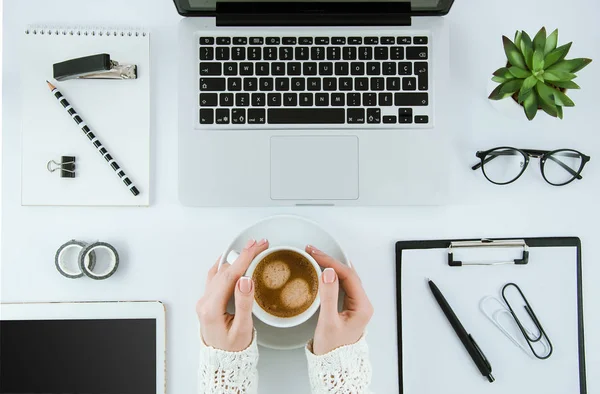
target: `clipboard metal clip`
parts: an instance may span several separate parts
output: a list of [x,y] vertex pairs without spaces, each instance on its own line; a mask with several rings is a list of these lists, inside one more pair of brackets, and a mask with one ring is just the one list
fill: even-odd
[[[453,267],[468,266],[489,266],[511,264],[523,265],[528,263],[529,255],[529,248],[525,241],[521,239],[511,240],[500,240],[480,239],[482,240],[470,241],[457,241],[451,242],[448,248],[448,265]],[[480,247],[503,248],[523,248],[523,254],[521,259],[517,259],[505,261],[464,261],[454,260],[454,249],[461,248],[482,248]]]

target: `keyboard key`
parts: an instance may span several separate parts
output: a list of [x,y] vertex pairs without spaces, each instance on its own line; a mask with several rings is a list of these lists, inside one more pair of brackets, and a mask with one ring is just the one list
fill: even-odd
[[420,45],[424,45],[428,43],[428,37],[424,36],[420,36],[418,37],[414,37],[414,44]]
[[285,63],[281,62],[274,62],[272,63],[271,64],[271,75],[278,76],[285,75],[285,69],[286,71]]
[[310,91],[320,91],[321,89],[321,79],[319,78],[308,78],[307,83],[307,90]]
[[289,91],[290,86],[290,82],[289,78],[276,78],[275,81],[275,90],[278,91]]
[[402,45],[406,45],[411,44],[411,37],[397,37],[397,44]]
[[217,109],[216,112],[216,123],[219,124],[229,124],[230,122],[229,113],[229,109]]
[[238,74],[238,67],[237,63],[233,62],[228,62],[224,64],[224,70],[223,74],[229,76],[234,76]]
[[398,110],[399,116],[411,116],[412,118],[413,113],[412,108],[399,108]]
[[337,90],[337,79],[335,78],[323,78],[323,90],[328,91],[333,91]]
[[404,77],[402,80],[402,89],[406,91],[409,91],[416,90],[416,78],[412,77]]
[[315,44],[320,45],[329,45],[329,37],[319,37],[315,38]]
[[348,109],[347,112],[347,123],[351,124],[364,123],[365,123],[365,112],[364,108],[354,108],[352,109]]
[[277,52],[278,48],[276,47],[264,47],[263,50],[263,59],[266,60],[277,60]]
[[212,47],[201,47],[200,49],[199,56],[200,60],[213,60],[214,58],[214,48]]
[[348,107],[349,106],[360,106],[361,104],[361,97],[360,93],[347,93],[346,98]]
[[315,96],[315,105],[318,106],[328,106],[329,104],[329,95],[326,93],[317,93]]
[[291,87],[292,91],[304,91],[305,89],[305,79],[303,78],[292,78],[291,83]]
[[222,72],[221,63],[214,62],[204,62],[200,63],[200,75],[215,76],[219,76]]
[[230,48],[228,47],[217,47],[216,50],[216,59],[219,60],[229,60],[230,58]]
[[268,109],[267,115],[269,124],[345,124],[345,113],[344,109],[322,108],[284,108],[282,109]]
[[297,62],[291,62],[287,64],[287,75],[291,75],[289,76],[296,75],[301,75],[301,63]]
[[274,83],[273,78],[267,77],[269,78],[260,78],[259,81],[259,87],[261,91],[272,91],[274,87]]
[[376,47],[374,53],[374,58],[377,60],[388,60],[388,48],[386,47]]
[[378,44],[379,40],[378,41],[378,37],[365,37],[364,40],[364,44],[369,45],[373,45]]
[[250,45],[263,45],[264,41],[263,37],[251,37],[250,40]]
[[293,48],[291,47],[280,47],[279,50],[279,59],[282,60],[293,60]]
[[226,82],[225,78],[206,78],[202,77],[204,78],[200,78],[200,90],[203,91],[225,91],[226,83]]
[[394,62],[383,62],[382,65],[382,71],[383,75],[396,75],[396,63]]
[[341,58],[341,48],[339,47],[334,47],[332,46],[327,48],[327,60],[340,60]]
[[300,46],[301,45],[312,45],[313,43],[313,38],[311,37],[300,37],[298,42]]
[[263,109],[249,109],[248,112],[248,123],[251,124],[262,124],[266,123],[266,119],[265,110]]
[[219,102],[220,106],[224,107],[233,106],[234,102],[234,97],[233,93],[221,93],[220,96],[220,100]]
[[378,105],[381,106],[391,106],[393,103],[393,98],[392,93],[386,93],[379,93],[379,100]]
[[325,60],[326,52],[326,51],[325,47],[311,47],[311,60]]
[[381,110],[378,108],[368,108],[367,111],[367,123],[372,124],[379,124],[381,121]]
[[296,41],[296,37],[284,37],[282,40],[282,44],[285,45],[296,45],[297,39]]
[[422,47],[407,47],[406,50],[406,58],[409,60],[424,60],[428,59],[428,48],[424,46],[420,46]]
[[219,45],[230,45],[231,43],[231,38],[229,37],[218,37],[216,40],[216,44]]
[[396,38],[387,36],[388,37],[381,37],[380,43],[386,45],[391,45],[395,44],[395,39]]
[[199,99],[200,105],[200,106],[205,107],[212,107],[217,106],[218,98],[218,97],[217,93],[200,93]]
[[329,62],[320,62],[319,65],[319,75],[333,75],[333,63]]
[[250,78],[244,78],[243,81],[243,87],[244,91],[257,91],[258,89],[258,79],[253,77],[248,77]]
[[422,93],[411,92],[407,93],[395,93],[394,97],[396,106],[424,106],[428,105],[428,93]]
[[255,65],[255,75],[262,76],[270,75],[269,68],[269,63],[265,62],[257,62]]
[[380,75],[381,73],[381,64],[378,62],[368,62],[366,66],[367,75]]
[[416,123],[428,123],[429,119],[428,120],[428,116],[425,115],[421,116],[418,115],[414,117],[415,124]]
[[266,97],[265,93],[253,93],[252,96],[252,106],[259,107],[265,106],[266,98]]
[[249,106],[250,102],[250,94],[248,93],[237,93],[235,96],[235,105],[241,107],[245,107]]
[[261,48],[259,47],[249,47],[248,50],[248,56],[247,54],[248,60],[261,60],[262,56],[261,55]]
[[427,90],[428,88],[428,63],[426,62],[415,62],[414,65],[414,73],[417,75],[418,79],[418,89],[421,90]]
[[360,37],[349,37],[348,40],[348,44],[353,45],[358,45],[362,44],[362,38]]
[[246,48],[244,47],[233,47],[232,50],[231,54],[232,60],[245,60],[246,58]]
[[397,117],[395,116],[383,116],[383,123],[386,124],[395,124],[397,121]]
[[299,96],[299,102],[300,106],[313,106],[313,94],[311,93],[301,93]]
[[233,124],[245,124],[246,120],[246,110],[244,109],[233,109],[231,113],[232,123]]
[[266,40],[266,45],[279,45],[280,43],[280,38],[278,37],[267,37]]
[[345,104],[345,97],[344,93],[332,93],[331,96],[331,105],[334,106],[344,106]]
[[404,60],[404,47],[391,47],[390,50],[390,59],[393,60]]
[[214,113],[213,109],[200,109],[200,114],[199,119],[201,124],[213,124],[214,122]]
[[412,116],[400,116],[398,117],[399,123],[405,124],[409,124],[412,123]]
[[294,106],[294,107],[298,105],[297,93],[285,93],[283,96],[283,105],[286,106]]
[[271,106],[281,106],[282,104],[282,94],[280,93],[269,93],[267,96],[268,105]]
[[398,62],[398,75],[412,75],[412,63],[408,62]]
[[334,45],[345,45],[346,43],[346,38],[344,37],[333,37],[331,40],[331,44]]
[[255,75],[254,74],[254,67],[253,63],[248,62],[244,62],[239,64],[239,71],[240,75],[247,76]]
[[295,60],[308,60],[309,58],[309,48],[304,46],[300,46],[302,47],[296,47],[295,50]]
[[247,43],[247,38],[245,37],[234,37],[232,41],[234,45],[246,45]]
[[356,60],[357,58],[357,47],[347,46],[343,47],[342,51],[343,55],[342,56],[344,60]]
[[358,50],[358,56],[360,60],[372,60],[373,56],[373,48],[371,47],[360,47]]
[[385,90],[385,82],[383,77],[373,77],[375,78],[371,78],[371,90],[376,91],[381,91]]
[[242,87],[242,82],[241,78],[228,78],[227,82],[227,86],[229,91],[241,91]]
[[352,62],[350,66],[350,74],[353,75],[364,75],[365,73],[365,63],[359,62]]
[[199,41],[200,45],[213,45],[214,43],[214,38],[212,37],[200,37]]
[[363,106],[376,106],[377,104],[377,97],[376,93],[363,93],[362,99],[363,103]]
[[352,78],[339,78],[339,90],[342,91],[351,91],[353,88],[353,82]]
[[386,79],[386,90],[391,91],[399,91],[400,89],[400,85],[401,79],[397,77],[389,77],[387,78]]
[[365,77],[361,77],[359,78],[355,78],[354,82],[354,90],[359,91],[367,91],[369,88],[369,79]]
[[304,62],[303,65],[303,75],[317,75],[317,63],[315,62]]
[[335,71],[335,75],[349,75],[349,63],[345,62],[335,62],[334,67]]

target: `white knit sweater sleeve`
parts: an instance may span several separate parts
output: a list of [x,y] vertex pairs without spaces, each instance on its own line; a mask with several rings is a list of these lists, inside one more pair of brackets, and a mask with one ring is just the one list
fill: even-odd
[[229,352],[207,346],[201,338],[200,352],[199,379],[199,394],[258,394],[258,376],[257,365],[259,357],[255,330],[250,346],[245,350],[238,352]]
[[323,355],[317,356],[312,353],[312,341],[308,343],[305,350],[308,361],[308,367],[311,389],[313,394],[367,394],[371,393],[368,387],[371,383],[372,371],[369,359],[369,353],[367,344],[364,335],[357,343],[341,347]]

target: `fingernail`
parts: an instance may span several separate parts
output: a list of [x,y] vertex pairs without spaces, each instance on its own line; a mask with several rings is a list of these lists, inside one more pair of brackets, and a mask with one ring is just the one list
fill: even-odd
[[253,246],[256,242],[256,240],[252,239],[250,239],[245,246],[245,249],[248,249]]
[[336,278],[336,274],[333,268],[326,268],[323,272],[323,282],[328,284],[334,282]]
[[308,245],[308,247],[310,251],[311,254],[319,255],[323,255],[324,253],[317,248],[311,245]]
[[258,242],[258,246],[262,246],[266,244],[268,241],[269,240],[262,238],[264,239],[262,239]]
[[248,277],[241,277],[238,284],[239,288],[240,291],[244,294],[248,294],[252,291],[253,283],[252,279]]

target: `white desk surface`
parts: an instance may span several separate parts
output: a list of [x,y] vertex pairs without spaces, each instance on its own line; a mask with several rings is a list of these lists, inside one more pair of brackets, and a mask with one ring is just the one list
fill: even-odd
[[[374,371],[373,389],[379,393],[392,393],[397,391],[394,242],[398,240],[454,237],[576,235],[582,238],[584,276],[588,393],[600,393],[600,289],[594,282],[600,275],[600,248],[597,241],[600,212],[596,203],[600,189],[600,129],[597,124],[600,84],[600,31],[596,28],[600,5],[596,0],[560,1],[509,0],[501,2],[457,0],[449,15],[452,53],[450,66],[456,88],[446,100],[457,103],[455,124],[447,130],[463,167],[457,175],[457,186],[463,192],[456,203],[441,207],[196,209],[180,206],[177,195],[176,45],[179,16],[170,0],[119,0],[91,1],[5,0],[4,9],[3,139],[1,281],[1,301],[98,300],[162,300],[168,307],[168,393],[195,393],[198,333],[194,305],[203,290],[205,273],[236,232],[262,218],[277,213],[295,213],[317,220],[339,240],[357,266],[376,311],[368,332]],[[20,206],[20,147],[19,40],[26,23],[58,23],[85,25],[143,25],[151,29],[152,91],[152,199],[150,208],[72,208]],[[534,34],[544,23],[548,29],[560,28],[560,42],[575,41],[569,57],[591,57],[595,61],[580,73],[581,91],[571,92],[577,107],[565,110],[565,121],[554,120],[541,113],[532,123],[522,116],[510,117],[495,110],[487,100],[489,76],[502,62],[501,34],[512,36],[516,29],[525,29]],[[593,157],[580,182],[558,189],[544,183],[535,160],[517,184],[503,188],[488,183],[479,172],[471,172],[475,151],[501,145],[543,149],[576,148]],[[56,272],[52,260],[57,247],[71,238],[93,241],[99,239],[115,244],[123,260],[117,275],[104,282],[65,279]],[[261,349],[260,393],[305,393],[309,392],[302,351],[283,353]]]

